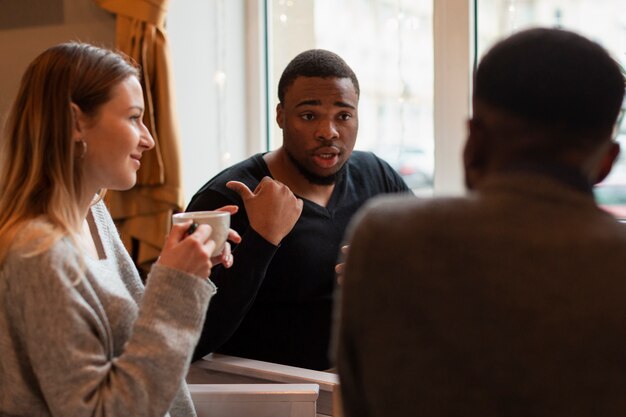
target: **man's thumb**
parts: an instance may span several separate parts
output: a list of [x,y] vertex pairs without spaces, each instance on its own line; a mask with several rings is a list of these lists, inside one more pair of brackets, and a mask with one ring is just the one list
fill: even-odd
[[243,183],[238,181],[230,181],[226,183],[226,187],[236,192],[245,200],[254,197],[254,195],[250,189]]

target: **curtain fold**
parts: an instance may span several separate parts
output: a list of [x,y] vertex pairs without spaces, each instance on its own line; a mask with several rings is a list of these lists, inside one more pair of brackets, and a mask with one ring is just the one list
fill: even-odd
[[144,121],[155,141],[155,148],[144,154],[136,186],[129,191],[108,191],[105,199],[125,245],[139,269],[144,273],[158,257],[171,224],[171,213],[182,211],[184,206],[180,167],[180,142],[175,109],[174,92],[168,42],[164,27],[169,0],[96,0],[100,7],[117,15],[116,20],[116,48],[130,56],[141,66],[145,105]]

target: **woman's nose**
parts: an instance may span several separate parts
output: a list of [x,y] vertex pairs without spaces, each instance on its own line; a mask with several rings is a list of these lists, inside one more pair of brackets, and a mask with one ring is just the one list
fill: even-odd
[[155,142],[149,130],[142,122],[143,130],[141,134],[141,140],[140,144],[148,150],[153,148],[155,146]]

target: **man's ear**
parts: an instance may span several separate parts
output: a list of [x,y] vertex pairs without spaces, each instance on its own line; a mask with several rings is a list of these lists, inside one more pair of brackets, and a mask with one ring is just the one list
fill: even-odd
[[620,146],[618,142],[612,141],[609,148],[604,155],[601,160],[597,178],[595,184],[599,183],[607,177],[611,170],[619,155],[620,151]]
[[283,107],[281,103],[278,103],[276,107],[276,121],[278,125],[281,129],[283,129],[284,121],[284,111]]
[[481,121],[477,119],[471,119],[467,121],[468,137],[465,144],[463,154],[463,159],[465,175],[465,183],[467,188],[471,190],[475,188],[477,184],[483,176],[486,170],[489,154],[489,142],[487,133]]

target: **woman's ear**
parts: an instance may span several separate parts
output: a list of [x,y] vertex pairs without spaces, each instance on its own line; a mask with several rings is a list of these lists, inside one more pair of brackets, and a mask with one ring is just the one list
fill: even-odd
[[72,128],[73,132],[72,136],[75,141],[79,141],[83,139],[84,128],[86,121],[86,117],[79,107],[74,103],[70,103],[71,110],[72,116]]

